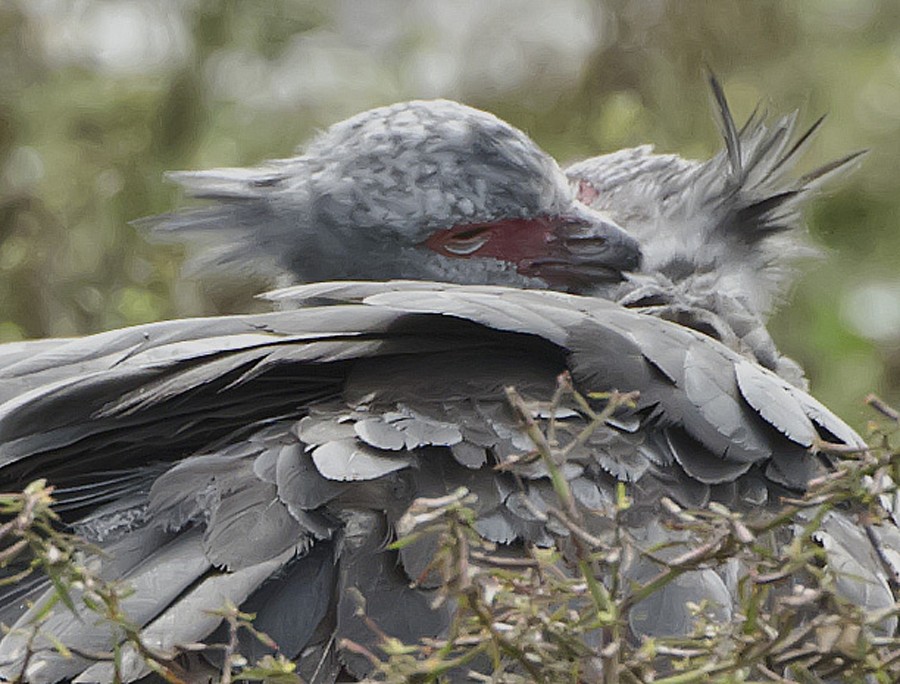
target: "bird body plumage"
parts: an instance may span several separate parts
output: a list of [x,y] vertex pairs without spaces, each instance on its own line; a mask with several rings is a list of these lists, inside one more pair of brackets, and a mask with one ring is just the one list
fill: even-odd
[[[519,497],[544,511],[554,501],[547,471],[539,466],[523,471],[523,486],[493,467],[530,447],[506,403],[503,387],[511,383],[533,400],[551,396],[559,372],[569,371],[579,391],[639,390],[632,431],[603,427],[569,461],[565,472],[582,504],[601,508],[614,500],[615,482],[624,480],[656,502],[662,492],[687,506],[714,498],[741,510],[760,506],[759,489],[773,503],[780,492],[797,491],[828,466],[807,449],[818,438],[863,444],[853,431],[810,396],[702,334],[604,301],[552,292],[408,282],[302,285],[276,295],[294,308],[274,313],[154,324],[73,341],[2,368],[2,379],[40,378],[39,369],[54,370],[53,379],[3,406],[0,474],[7,483],[41,475],[57,483],[60,509],[88,539],[106,549],[114,560],[94,559],[104,573],[122,577],[136,588],[126,607],[152,644],[163,649],[209,637],[217,623],[202,611],[249,601],[287,654],[298,658],[323,632],[367,644],[373,640],[355,614],[350,587],[361,593],[382,629],[407,640],[436,635],[449,624],[447,612],[429,608],[430,588],[409,588],[431,556],[412,546],[399,555],[399,565],[381,545],[413,497],[441,494],[463,484],[479,494],[477,529],[493,542],[550,544],[567,530],[536,518]],[[640,632],[665,633],[691,623],[685,599],[729,596],[723,579],[712,570],[700,572],[657,598],[683,606],[650,629],[637,612],[631,623]],[[32,680],[51,682],[81,674],[83,681],[106,681],[109,666],[62,658],[40,643]],[[111,648],[109,627],[85,627],[63,609],[44,628],[82,652]],[[653,544],[664,533],[654,504],[648,504],[640,526]],[[24,643],[10,634],[0,645],[1,662],[16,663]],[[357,676],[366,673],[366,663],[349,652],[332,655]],[[48,589],[40,585],[28,595],[37,605],[17,618],[25,622],[43,603]],[[881,577],[866,604],[883,605],[890,593]],[[21,611],[22,596],[3,605],[7,621]],[[574,431],[584,426],[585,418],[574,411],[562,423]],[[636,579],[650,571],[643,560],[629,570]],[[120,474],[131,467],[141,475],[121,482]],[[130,676],[147,674],[136,658]],[[296,602],[285,617],[284,594]]]

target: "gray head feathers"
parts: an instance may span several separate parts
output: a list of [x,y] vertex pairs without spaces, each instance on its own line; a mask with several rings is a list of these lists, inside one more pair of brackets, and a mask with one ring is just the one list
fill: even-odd
[[[511,266],[492,259],[460,264],[417,247],[436,230],[503,219],[564,215],[577,203],[559,166],[523,133],[490,114],[450,101],[411,101],[368,111],[334,125],[312,142],[300,156],[266,162],[258,167],[170,173],[169,177],[183,186],[190,197],[215,201],[214,205],[145,220],[159,234],[169,233],[177,239],[210,237],[202,259],[205,264],[260,267],[271,273],[272,262],[299,281],[345,278],[429,277],[445,280],[537,285],[541,282],[519,276]],[[465,276],[453,274],[460,268],[467,270]]]

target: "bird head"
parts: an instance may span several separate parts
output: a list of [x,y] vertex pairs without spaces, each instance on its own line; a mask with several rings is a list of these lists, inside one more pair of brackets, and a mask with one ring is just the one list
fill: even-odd
[[192,197],[213,200],[215,204],[149,220],[155,231],[178,238],[208,237],[201,263],[266,269],[275,264],[295,282],[342,279],[424,279],[473,284],[500,284],[587,292],[617,281],[640,265],[639,243],[610,219],[580,202],[556,162],[519,130],[488,113],[450,101],[411,101],[367,111],[332,126],[295,157],[270,161],[253,168],[170,173]]

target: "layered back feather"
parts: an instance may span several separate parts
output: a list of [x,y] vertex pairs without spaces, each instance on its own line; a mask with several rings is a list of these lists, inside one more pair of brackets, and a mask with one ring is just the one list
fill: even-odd
[[[579,391],[640,390],[638,403],[586,437],[561,468],[580,504],[596,518],[598,535],[614,514],[617,483],[625,482],[635,502],[626,521],[636,548],[622,567],[624,587],[660,572],[650,550],[686,551],[695,540],[664,523],[663,495],[685,506],[702,506],[714,499],[737,510],[758,511],[828,470],[828,461],[813,452],[820,438],[861,448],[861,438],[817,401],[703,334],[602,300],[546,292],[416,282],[311,284],[272,295],[287,309],[276,313],[166,322],[50,345],[18,347],[0,369],[0,380],[19,383],[19,393],[0,405],[0,481],[7,488],[41,474],[56,484],[63,517],[105,553],[84,560],[105,577],[123,580],[135,590],[122,604],[148,647],[171,654],[179,644],[222,642],[217,611],[228,601],[257,614],[256,624],[273,638],[307,680],[319,684],[369,674],[371,662],[341,645],[346,638],[374,650],[379,640],[359,614],[358,596],[363,598],[367,616],[386,633],[410,642],[447,633],[451,607],[433,604],[435,580],[426,573],[436,540],[423,539],[392,552],[385,548],[399,517],[415,497],[441,496],[462,486],[477,494],[475,529],[486,539],[514,550],[525,544],[552,545],[571,532],[545,513],[555,502],[549,471],[541,462],[509,462],[533,447],[503,392],[510,383],[535,403],[534,419],[546,423],[539,404],[553,395],[560,372],[568,371]],[[27,626],[53,599],[52,586],[37,583],[0,595],[0,619],[17,628],[0,639],[0,675],[14,677],[28,657],[28,681],[112,681],[112,663],[58,654],[58,641],[80,655],[116,649],[122,634],[82,609],[74,615],[60,603],[41,626],[43,635],[29,641]],[[638,604],[628,619],[634,637],[683,634],[695,625],[690,604],[707,603],[712,619],[733,618],[733,569],[712,567],[695,570]],[[891,593],[871,539],[835,511],[822,531],[830,557],[860,559],[860,577],[847,580],[847,598],[873,611],[891,604]],[[560,406],[560,436],[581,434],[590,419],[573,402]],[[124,647],[122,680],[135,681],[149,674],[143,658]],[[263,655],[268,648],[249,637],[238,646],[249,659]],[[891,535],[890,523],[872,527],[873,540]],[[195,657],[213,667],[216,650]]]

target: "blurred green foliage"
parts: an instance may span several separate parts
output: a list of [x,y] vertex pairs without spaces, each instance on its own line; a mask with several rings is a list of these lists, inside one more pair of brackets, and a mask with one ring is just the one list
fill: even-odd
[[[863,419],[862,397],[871,390],[900,402],[900,233],[894,228],[900,212],[900,8],[896,0],[850,0],[681,2],[660,0],[463,3],[387,0],[365,3],[288,0],[215,1],[131,0],[14,0],[0,7],[0,341],[86,333],[168,317],[258,308],[251,295],[266,285],[181,278],[179,249],[146,242],[127,222],[178,206],[176,191],[162,180],[163,170],[246,164],[288,153],[317,130],[354,112],[399,99],[445,95],[485,108],[523,128],[562,162],[645,142],[689,156],[706,158],[720,147],[703,72],[708,65],[721,78],[738,117],[746,116],[760,100],[773,114],[800,108],[805,122],[827,112],[830,118],[806,163],[811,167],[860,148],[872,150],[860,169],[812,207],[810,230],[829,251],[800,282],[775,321],[775,338],[808,369],[815,394],[859,426]],[[863,324],[869,316],[884,319],[876,333]],[[880,305],[869,308],[869,291],[878,292]]]

